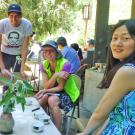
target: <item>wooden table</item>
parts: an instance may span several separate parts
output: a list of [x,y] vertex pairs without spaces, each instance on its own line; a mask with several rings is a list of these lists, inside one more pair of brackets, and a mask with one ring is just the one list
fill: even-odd
[[46,114],[39,104],[38,103],[36,99],[34,98],[30,98],[28,99],[32,101],[32,105],[28,106],[25,107],[25,111],[23,112],[20,105],[18,105],[16,106],[16,110],[13,112],[12,112],[14,120],[15,120],[15,124],[14,131],[11,135],[61,135],[60,133],[55,126],[51,120],[49,125],[44,125],[44,131],[40,133],[36,133],[32,131],[32,124],[35,119],[34,116],[34,112],[32,112],[32,109],[39,107],[40,107],[40,111],[42,111]]

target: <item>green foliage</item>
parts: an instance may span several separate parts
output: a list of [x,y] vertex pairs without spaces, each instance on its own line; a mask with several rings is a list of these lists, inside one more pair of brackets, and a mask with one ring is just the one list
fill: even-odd
[[13,111],[15,107],[15,103],[20,104],[21,104],[22,108],[23,112],[24,111],[26,102],[25,97],[30,96],[34,95],[33,94],[33,87],[25,80],[21,80],[17,79],[20,78],[15,75],[13,75],[13,79],[11,80],[9,80],[3,77],[0,77],[0,82],[1,82],[8,86],[8,88],[4,93],[1,101],[0,102],[0,106],[3,106],[3,112],[8,113],[12,112]]
[[0,14],[0,18],[4,18],[7,13],[6,14],[7,10],[8,4],[13,3],[18,3],[22,6],[23,12],[23,16],[31,21],[33,25],[33,29],[36,33],[38,39],[44,38],[46,36],[54,34],[60,29],[61,29],[66,32],[67,32],[71,31],[71,27],[73,22],[74,9],[75,9],[77,4],[77,0],[39,0],[41,1],[35,0],[5,0],[0,3],[1,4],[4,6],[0,6],[0,11],[5,12],[2,14]]
[[83,33],[82,31],[81,33],[78,37],[77,41],[79,45],[84,46],[85,44],[85,42],[83,36],[84,38]]
[[83,46],[85,43],[85,42],[83,38],[79,38],[78,41],[79,45]]

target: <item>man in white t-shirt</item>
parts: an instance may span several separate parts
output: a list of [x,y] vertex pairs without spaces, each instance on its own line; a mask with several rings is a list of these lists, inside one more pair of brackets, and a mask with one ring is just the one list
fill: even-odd
[[[29,41],[29,37],[32,33],[32,25],[30,21],[24,18],[22,18],[22,11],[20,5],[16,4],[10,4],[8,8],[8,17],[4,19],[0,20],[0,63],[1,73],[6,76],[9,76],[11,73],[11,69],[15,71],[16,72],[20,72],[24,78],[25,76],[26,78],[24,71],[24,67],[26,59],[28,47]],[[16,57],[19,56],[23,59],[22,60],[20,63],[16,63]],[[14,66],[15,65],[17,66]]]

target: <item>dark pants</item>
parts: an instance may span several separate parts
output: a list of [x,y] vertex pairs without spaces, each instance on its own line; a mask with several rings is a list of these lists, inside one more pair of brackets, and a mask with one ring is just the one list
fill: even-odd
[[[14,72],[20,72],[20,68],[21,68],[21,63],[18,63],[17,61],[16,66],[14,67],[16,61],[16,56],[18,56],[18,55],[10,55],[10,54],[7,54],[2,52],[3,62],[4,62],[5,68],[11,71],[12,68],[12,72],[14,70]],[[3,94],[8,89],[8,86],[5,85],[3,86]],[[20,55],[19,56],[20,56]]]
[[[6,69],[11,70],[12,69],[13,70],[16,61],[16,56],[18,56],[18,55],[10,55],[10,54],[2,53],[3,61]],[[21,63],[18,63],[17,61],[16,65],[14,70],[14,72],[20,72],[20,68],[21,68]],[[20,55],[19,55],[20,56]]]

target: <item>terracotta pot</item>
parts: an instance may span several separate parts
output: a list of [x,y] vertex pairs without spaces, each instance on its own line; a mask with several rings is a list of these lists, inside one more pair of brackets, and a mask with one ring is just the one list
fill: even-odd
[[0,132],[2,133],[9,134],[13,132],[14,122],[14,120],[11,113],[2,113],[0,117]]

